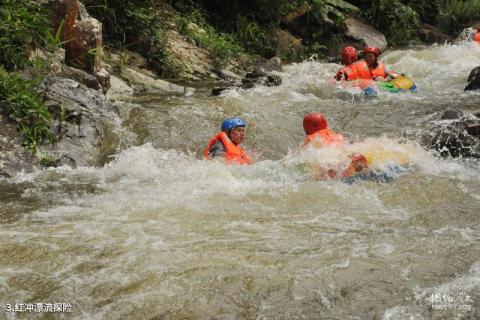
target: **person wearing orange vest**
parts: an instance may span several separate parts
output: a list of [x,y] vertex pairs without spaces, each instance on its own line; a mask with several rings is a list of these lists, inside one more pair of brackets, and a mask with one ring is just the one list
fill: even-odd
[[[364,59],[358,61],[348,66],[342,70],[342,74],[344,75],[344,79],[349,81],[360,80],[388,81],[399,76],[397,73],[387,71],[384,62],[378,61],[378,57],[380,54],[380,50],[375,47],[368,47],[364,49]],[[369,82],[365,82],[365,86],[368,86]]]
[[[327,121],[323,114],[318,112],[313,112],[306,115],[303,121],[303,125],[306,135],[304,142],[304,146],[311,146],[320,148],[323,147],[340,145],[344,143],[344,139],[343,135],[336,133],[329,128]],[[368,165],[366,157],[361,154],[351,154],[349,157],[351,162],[349,166],[341,175],[343,177],[347,177],[355,174],[365,169]],[[339,173],[332,169],[327,170],[327,177],[333,178],[338,177]],[[325,175],[322,171],[321,175],[322,179]]]
[[336,80],[345,80],[349,81],[360,80],[369,80],[372,78],[369,69],[368,65],[365,60],[362,59],[348,65],[337,73],[335,77]]
[[205,159],[208,160],[218,157],[224,157],[226,164],[236,164],[245,165],[252,164],[252,161],[244,149],[239,146],[244,140],[246,121],[240,118],[229,118],[222,121],[221,132],[217,133],[208,143],[203,153]]
[[348,77],[347,74],[350,71],[347,68],[358,60],[357,51],[354,47],[350,46],[348,46],[343,48],[342,53],[342,62],[345,66],[344,68],[340,69],[334,77],[337,81],[343,80],[347,80]]
[[364,49],[364,59],[368,67],[372,80],[379,81],[389,81],[400,76],[396,73],[387,71],[386,67],[384,63],[378,60],[380,54],[380,50],[375,47],[368,47]]
[[480,26],[479,28],[478,26],[477,31],[474,36],[474,41],[476,41],[479,45],[480,43]]

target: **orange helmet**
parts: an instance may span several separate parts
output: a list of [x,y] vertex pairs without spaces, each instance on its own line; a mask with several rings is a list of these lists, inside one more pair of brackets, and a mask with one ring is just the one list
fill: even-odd
[[305,116],[303,122],[303,126],[306,133],[308,135],[312,134],[320,130],[322,130],[328,128],[327,120],[326,119],[323,115],[322,113],[316,112],[312,112]]
[[354,62],[358,59],[357,56],[357,51],[354,47],[350,46],[346,46],[348,47],[344,47],[342,51],[342,62],[346,65],[350,64]]

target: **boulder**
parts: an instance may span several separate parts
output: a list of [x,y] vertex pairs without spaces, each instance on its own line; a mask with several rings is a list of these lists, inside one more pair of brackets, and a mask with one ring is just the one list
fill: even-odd
[[287,31],[279,29],[275,29],[272,35],[276,41],[276,55],[287,61],[292,61],[300,58],[304,54],[304,49],[302,43],[302,39],[296,37]]
[[278,57],[273,57],[265,62],[260,64],[255,67],[255,71],[254,72],[258,74],[263,74],[267,75],[274,71],[279,72],[283,71],[282,70],[282,62],[280,58]]
[[109,90],[106,95],[107,99],[111,100],[112,101],[117,100],[121,100],[126,97],[130,96],[134,94],[134,90],[125,82],[121,79],[117,77],[112,75],[110,78],[110,82],[111,86]]
[[475,67],[470,73],[467,80],[468,83],[464,90],[465,91],[471,90],[475,90],[480,88],[480,66],[476,67]]
[[345,34],[346,37],[353,40],[358,43],[358,48],[369,47],[378,47],[382,51],[387,48],[387,42],[385,36],[380,32],[356,18],[350,17],[345,20],[347,28],[347,32]]
[[271,74],[271,75],[258,74],[258,73],[253,72],[251,73],[247,73],[245,78],[242,81],[242,88],[247,89],[254,88],[252,87],[259,86],[278,86],[282,84],[282,79],[280,76]]
[[466,157],[480,157],[480,118],[470,113],[465,113],[460,110],[446,110],[439,121],[435,121],[422,137],[422,142],[427,148],[436,150],[442,156],[446,156],[457,157],[461,156]]
[[63,114],[55,124],[58,140],[54,146],[40,146],[39,154],[48,155],[49,158],[57,160],[50,162],[58,165],[67,164],[73,166],[87,166],[103,164],[108,158],[116,152],[120,139],[120,131],[117,132],[118,115],[114,111],[114,107],[100,90],[94,90],[76,81],[61,77],[53,76],[46,79],[49,87],[46,91],[46,103],[53,112]]
[[37,146],[37,154],[33,155],[31,151],[21,146],[21,137],[17,129],[17,124],[5,115],[0,113],[0,177],[12,177],[22,171],[29,172],[40,166],[57,166],[61,165],[80,166],[102,165],[110,159],[113,154],[117,153],[122,141],[129,141],[130,137],[119,125],[121,121],[114,106],[106,98],[102,91],[89,88],[77,81],[58,76],[47,76],[43,85],[47,105],[56,118],[52,128],[57,136],[53,145],[47,141],[41,145]]
[[441,118],[441,120],[457,120],[461,119],[464,115],[464,112],[461,110],[448,110],[446,111],[445,111]]
[[101,86],[99,82],[95,76],[83,70],[72,67],[66,66],[64,65],[59,75],[62,77],[74,80],[92,89],[99,90],[101,89]]
[[438,43],[442,44],[448,42],[452,41],[452,37],[442,32],[437,28],[428,24],[423,24],[419,31],[419,36],[421,40],[427,44],[431,44]]
[[70,65],[86,71],[93,74],[100,69],[100,51],[102,43],[102,26],[99,21],[89,16],[83,5],[77,0],[52,0],[54,16],[54,28],[58,29],[64,20],[62,39],[65,43],[66,55],[66,62]]
[[[89,15],[83,4],[76,0],[52,0],[53,18],[53,26],[55,31],[62,26],[62,41],[65,42],[65,60],[67,64],[74,67],[85,71],[96,76],[99,75],[99,83],[104,84],[109,82],[104,78],[108,75],[101,71],[100,57],[102,45],[102,24],[97,20]],[[109,88],[104,88],[105,91]]]
[[216,87],[212,89],[211,92],[213,96],[218,96],[223,92],[226,90],[230,89],[232,87]]
[[111,85],[110,80],[110,75],[108,71],[104,68],[102,68],[96,73],[96,77],[102,88],[104,93],[105,93],[109,90]]
[[159,93],[170,94],[183,94],[187,93],[185,87],[181,86],[168,82],[164,80],[158,79],[153,78],[131,68],[126,67],[122,71],[121,76],[125,79],[139,91],[143,91]]
[[182,67],[181,77],[192,80],[213,79],[217,77],[213,67],[213,61],[209,52],[205,49],[201,48],[186,40],[184,36],[173,30],[167,31],[167,44],[169,52]]
[[21,138],[17,130],[17,126],[15,122],[11,121],[7,115],[3,113],[0,113],[0,177],[4,177],[9,178],[14,176],[18,173],[22,171],[30,172],[33,167],[34,158],[29,150],[21,146]]

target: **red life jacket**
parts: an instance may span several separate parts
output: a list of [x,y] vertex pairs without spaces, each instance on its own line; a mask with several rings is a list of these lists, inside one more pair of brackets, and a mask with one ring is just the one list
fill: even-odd
[[364,60],[360,60],[348,66],[342,70],[345,75],[347,76],[347,80],[353,80],[364,79],[368,80],[371,79],[371,74],[367,64]]
[[371,78],[373,79],[376,77],[386,77],[387,75],[385,71],[385,65],[383,62],[379,61],[377,63],[377,67],[373,69],[369,69],[371,74]]
[[474,39],[475,41],[480,44],[480,31],[479,31],[475,34]]
[[317,147],[321,147],[331,145],[337,145],[343,143],[344,141],[343,135],[334,132],[328,128],[322,130],[320,130],[313,133],[314,134],[307,135],[304,141],[304,145],[306,145],[312,142],[313,141],[315,146]]
[[213,144],[214,144],[218,141],[221,141],[225,147],[226,151],[225,156],[226,162],[229,164],[238,164],[245,165],[252,164],[252,160],[250,159],[248,155],[241,147],[234,144],[230,139],[225,132],[220,132],[213,137],[208,143],[207,147],[204,150],[203,154],[205,159],[209,161],[209,151]]

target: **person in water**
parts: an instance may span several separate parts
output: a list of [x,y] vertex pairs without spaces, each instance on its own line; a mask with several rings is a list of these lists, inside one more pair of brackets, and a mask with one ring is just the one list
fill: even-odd
[[479,24],[476,28],[476,32],[473,37],[473,40],[479,44],[480,44],[480,26]]
[[[303,145],[306,146],[320,148],[330,146],[339,146],[344,143],[344,139],[343,135],[336,133],[329,128],[327,121],[323,114],[318,112],[313,112],[306,115],[303,121],[303,125],[306,135]],[[363,155],[354,153],[349,155],[350,161],[349,167],[342,172],[341,177],[347,177],[363,171],[368,165],[367,158]],[[335,169],[329,169],[325,172],[319,172],[319,177],[322,178],[328,177],[333,178],[341,176]]]
[[354,63],[358,60],[357,51],[354,47],[350,46],[348,46],[343,48],[342,53],[342,62],[345,67],[339,70],[335,76],[334,78],[338,81],[343,80],[348,80],[348,74],[347,76],[348,71],[346,70],[350,65]]
[[236,164],[247,165],[252,163],[252,161],[244,149],[239,146],[243,142],[245,133],[246,121],[240,118],[229,118],[222,121],[221,132],[217,133],[213,138],[211,138],[204,150],[204,158],[208,160],[215,158],[224,159],[227,164]]
[[372,80],[379,81],[389,81],[398,77],[399,76],[397,73],[388,71],[384,63],[378,60],[380,54],[380,50],[375,47],[368,47],[364,49],[364,60],[368,66],[371,77]]
[[388,81],[399,76],[393,72],[389,72],[386,68],[383,62],[379,61],[378,58],[380,54],[380,50],[375,47],[368,47],[364,49],[364,59],[358,61],[342,69],[344,76],[345,80],[351,81],[356,80],[367,80],[384,81]]

